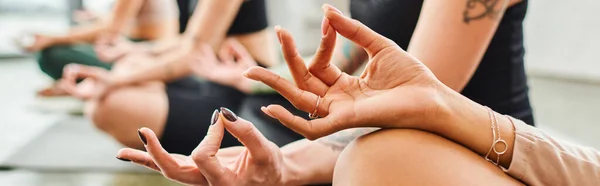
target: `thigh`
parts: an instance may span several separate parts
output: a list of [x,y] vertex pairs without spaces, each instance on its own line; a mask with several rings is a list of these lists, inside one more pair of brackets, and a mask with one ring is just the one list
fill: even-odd
[[[234,111],[238,110],[240,103],[246,95],[232,88],[208,82],[202,82],[189,78],[185,78],[174,82],[168,83],[166,91],[167,93],[169,110],[163,135],[161,139],[163,146],[168,152],[189,155],[200,142],[208,131],[210,124],[213,111],[222,107],[226,107]],[[220,147],[228,147],[241,145],[237,139],[227,132],[226,133]]]
[[93,49],[93,46],[89,44],[76,44],[72,45],[59,45],[50,47],[43,50],[38,54],[36,55],[40,69],[54,79],[59,79],[62,77],[63,67],[71,63],[84,64],[82,65],[94,66],[109,69],[111,68],[111,64],[104,63],[98,59]]
[[401,129],[390,129],[372,133],[359,138],[350,144],[341,154],[336,165],[334,173],[334,185],[524,185],[518,181],[507,175],[499,168],[488,162],[478,155],[464,147],[446,139],[430,133],[415,130]]
[[89,101],[86,108],[86,113],[90,116],[96,126],[110,135],[123,144],[130,147],[139,148],[143,147],[137,135],[137,129],[144,127],[148,127],[154,131],[160,136],[163,132],[164,127],[167,116],[168,108],[167,97],[164,90],[152,89],[142,86],[131,86],[117,89],[109,94],[101,101]]

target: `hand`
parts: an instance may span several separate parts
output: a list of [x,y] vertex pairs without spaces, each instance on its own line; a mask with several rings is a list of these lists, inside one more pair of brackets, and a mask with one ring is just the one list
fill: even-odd
[[[276,90],[299,109],[309,113],[314,113],[321,118],[308,121],[291,113],[279,105],[272,105],[262,108],[263,112],[276,119],[288,127],[310,139],[315,139],[345,129],[358,127],[403,128],[427,129],[443,118],[441,114],[444,110],[444,94],[448,89],[419,61],[407,53],[390,40],[378,34],[359,22],[343,16],[340,11],[329,5],[324,5],[325,16],[322,24],[323,37],[320,46],[308,70],[296,49],[290,33],[286,30],[275,28],[282,45],[282,51],[294,78],[296,86],[266,69],[260,68],[251,68],[246,73],[247,77],[263,82]],[[360,77],[356,77],[343,73],[336,67],[330,64],[331,55],[335,47],[336,32],[352,41],[365,49],[369,56],[369,62],[367,67]]]
[[191,67],[196,75],[207,79],[213,82],[228,86],[234,87],[243,92],[247,93],[251,92],[250,88],[251,80],[243,76],[243,73],[249,68],[253,66],[257,66],[257,64],[252,57],[242,45],[236,39],[228,39],[223,44],[218,53],[219,59],[217,59],[214,52],[210,46],[206,45],[202,46],[199,54],[195,54],[197,59],[192,61]]
[[33,39],[32,43],[28,40],[28,37],[24,36],[17,41],[16,42],[17,44],[28,52],[35,52],[40,51],[44,49],[53,45],[54,45],[55,41],[54,37],[37,34],[35,34],[32,39]]
[[111,63],[116,61],[124,56],[129,53],[133,52],[137,46],[132,42],[124,38],[120,37],[112,37],[103,35],[99,37],[96,41],[94,45],[94,50],[99,59],[104,62]]
[[[222,107],[220,112],[216,110],[213,114],[212,125],[209,126],[208,133],[196,149],[192,153],[191,157],[175,154],[170,154],[164,150],[154,132],[146,128],[142,128],[138,132],[147,152],[128,148],[123,149],[118,152],[117,158],[126,161],[130,161],[159,172],[169,179],[188,185],[216,185],[220,186],[257,185],[265,186],[272,185],[286,185],[285,180],[290,174],[290,166],[286,166],[281,152],[275,144],[267,140],[250,122],[238,117],[232,112]],[[243,143],[245,147],[235,147],[219,149],[225,128]]]
[[[63,74],[63,78],[59,82],[59,86],[68,93],[73,96],[77,98],[86,100],[89,99],[102,99],[109,92],[117,87],[113,82],[111,74],[106,70],[102,68],[82,65],[76,64],[70,64],[64,67]],[[84,79],[85,80],[78,84],[76,82],[80,79]]]

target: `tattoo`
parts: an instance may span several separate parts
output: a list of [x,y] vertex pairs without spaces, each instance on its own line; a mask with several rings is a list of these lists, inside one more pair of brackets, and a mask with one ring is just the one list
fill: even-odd
[[357,128],[353,129],[347,129],[330,135],[322,138],[317,141],[329,147],[334,151],[341,151],[350,143],[354,140],[361,136],[368,134],[375,131],[379,129],[380,128]]
[[473,20],[478,20],[486,18],[486,17],[497,21],[501,18],[501,15],[507,4],[508,0],[467,0],[466,7],[465,11],[463,13],[464,19],[463,21],[467,24]]

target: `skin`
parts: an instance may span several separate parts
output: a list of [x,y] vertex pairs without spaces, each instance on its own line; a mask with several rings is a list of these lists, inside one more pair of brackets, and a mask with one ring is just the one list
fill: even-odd
[[[204,0],[199,3],[185,33],[175,42],[176,48],[167,47],[157,54],[139,53],[122,58],[118,63],[125,63],[114,66],[113,71],[119,71],[109,73],[99,69],[82,66],[70,66],[74,68],[65,68],[65,74],[69,74],[63,85],[69,94],[74,95],[86,101],[86,114],[98,128],[109,134],[118,141],[126,146],[140,149],[144,147],[139,141],[137,135],[131,132],[143,127],[149,127],[161,138],[169,109],[167,97],[164,87],[164,83],[194,74],[194,72],[202,71],[201,66],[212,65],[218,61],[210,61],[202,62],[208,59],[215,59],[215,48],[220,58],[232,59],[223,64],[234,66],[241,64],[247,66],[256,64],[254,60],[259,60],[264,65],[274,64],[275,50],[270,48],[268,30],[264,30],[247,34],[225,37],[227,31],[244,0]],[[94,82],[94,91],[83,91],[83,88],[77,88],[74,81],[78,78],[86,78]],[[236,56],[240,60],[236,62],[232,61]],[[225,40],[234,40],[234,44]],[[251,56],[239,58],[247,55]],[[128,103],[126,107],[123,103]]]
[[[178,182],[191,185],[257,185],[256,180],[264,180],[258,185],[300,185],[312,183],[324,183],[329,175],[329,181],[334,180],[334,184],[359,183],[371,184],[410,183],[433,184],[437,183],[470,184],[487,183],[492,180],[499,184],[521,185],[518,181],[506,175],[497,167],[483,160],[492,142],[488,109],[464,97],[439,81],[425,65],[390,41],[358,22],[343,16],[327,4],[324,9],[328,25],[323,31],[324,37],[315,59],[308,69],[297,55],[291,36],[286,30],[278,29],[278,35],[281,41],[284,54],[296,81],[295,85],[262,68],[254,67],[247,71],[246,76],[262,81],[275,89],[302,110],[309,112],[316,107],[317,95],[321,96],[323,104],[319,104],[317,113],[321,118],[308,121],[293,115],[281,107],[274,105],[262,108],[264,112],[309,139],[316,139],[346,129],[361,127],[390,128],[363,137],[356,141],[342,153],[338,159],[325,152],[330,149],[316,141],[300,141],[280,149],[253,145],[258,143],[244,143],[251,138],[263,144],[264,137],[252,129],[245,129],[245,135],[238,135],[227,126],[238,126],[225,123],[225,128],[236,135],[244,144],[247,150],[256,154],[271,154],[269,161],[281,169],[262,169],[268,171],[250,176],[226,176],[234,169],[236,173],[247,172],[230,167],[237,167],[216,160],[247,156],[243,148],[229,148],[218,150],[211,144],[220,139],[213,137],[214,127],[196,149],[212,149],[199,154],[217,159],[199,158],[194,156],[184,157],[151,150],[147,153],[131,149],[123,149],[116,156],[150,168],[169,162],[162,159],[181,158],[188,162],[194,162],[197,166],[177,166],[173,169],[160,169],[161,173]],[[370,56],[368,66],[360,77],[349,76],[329,63],[334,46],[336,33],[342,35],[365,49]],[[512,124],[507,117],[491,112],[497,116],[500,134],[507,143],[508,151],[500,157],[501,166],[507,168],[511,163],[515,137]],[[434,159],[439,159],[427,163],[419,164],[406,160],[366,163],[376,158],[382,160],[397,157],[398,153],[417,162]],[[368,175],[358,176],[358,172],[343,170],[359,166],[364,170],[371,170],[380,176],[380,180],[369,179]],[[339,163],[334,174],[323,163],[337,159]],[[180,173],[191,169],[214,169],[219,171],[201,171],[202,175]],[[398,176],[397,171],[405,171],[407,177]],[[404,167],[419,167],[423,169],[413,171]],[[479,171],[472,171],[461,167],[468,167]],[[449,168],[439,168],[438,163]],[[440,174],[430,174],[433,170]],[[149,134],[142,129],[143,135]],[[316,165],[320,169],[311,169]],[[412,174],[416,177],[406,178]],[[376,181],[391,181],[383,183]]]
[[148,23],[131,26],[129,22],[134,21],[140,8],[141,8],[145,0],[128,0],[126,1],[117,1],[112,11],[110,18],[106,21],[101,21],[90,26],[83,26],[72,29],[70,33],[64,36],[35,35],[36,41],[34,44],[25,48],[28,51],[32,52],[39,51],[45,48],[55,45],[81,43],[79,42],[93,43],[100,38],[104,40],[113,40],[122,34],[127,34],[129,37],[152,40],[176,36],[179,23],[177,18],[163,20],[159,22]]

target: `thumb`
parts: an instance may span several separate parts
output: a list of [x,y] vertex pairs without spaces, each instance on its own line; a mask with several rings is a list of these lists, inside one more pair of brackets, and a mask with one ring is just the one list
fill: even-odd
[[218,109],[213,112],[213,116],[207,134],[198,146],[191,154],[192,159],[195,163],[199,169],[202,174],[209,180],[217,180],[222,177],[225,169],[221,164],[216,156],[217,152],[220,148],[224,133],[223,122],[218,121],[219,115]]
[[221,114],[225,120],[223,121],[225,128],[243,144],[248,150],[254,159],[257,161],[267,162],[272,159],[273,149],[276,148],[276,145],[265,138],[255,126],[250,122],[241,118],[237,117],[237,115],[227,108],[221,107]]
[[329,21],[329,23],[339,34],[352,41],[359,46],[363,47],[367,52],[371,56],[373,56],[383,49],[392,46],[397,46],[394,42],[386,38],[372,30],[368,27],[358,21],[344,16],[339,10],[332,6],[324,3],[323,8],[325,12],[325,16]]

